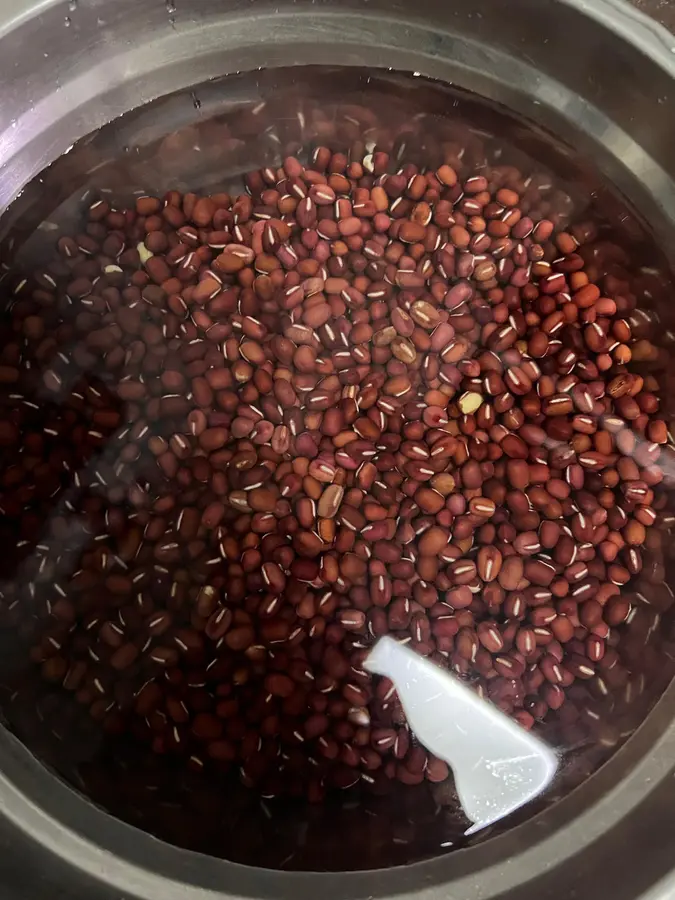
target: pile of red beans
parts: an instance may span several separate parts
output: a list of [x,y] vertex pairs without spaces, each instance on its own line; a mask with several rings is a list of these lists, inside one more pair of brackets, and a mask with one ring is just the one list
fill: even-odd
[[198,770],[236,768],[244,782],[269,798],[286,792],[320,800],[327,790],[394,778],[406,784],[444,781],[449,767],[415,742],[391,682],[368,675],[362,664],[376,638],[387,633],[457,675],[528,729],[557,718],[571,727],[584,710],[571,699],[580,683],[599,701],[624,687],[629,676],[621,645],[632,602],[624,586],[643,569],[643,548],[660,510],[667,426],[659,416],[659,384],[649,368],[660,352],[632,329],[636,295],[612,267],[618,253],[591,221],[564,228],[536,182],[506,164],[470,170],[450,152],[441,168],[427,172],[374,151],[357,160],[318,146],[305,166],[296,158],[245,176],[245,193],[140,197],[132,209],[114,209],[103,198],[90,206],[81,233],[60,237],[53,261],[12,284],[11,309],[0,330],[2,536],[17,574],[0,589],[0,623],[16,629],[46,681],[62,685],[110,735],[125,734]]

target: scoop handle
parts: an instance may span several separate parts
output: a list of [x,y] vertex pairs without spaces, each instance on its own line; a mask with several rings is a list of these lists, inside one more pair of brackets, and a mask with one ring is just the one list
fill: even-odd
[[468,834],[499,820],[540,794],[550,783],[558,767],[557,755],[539,739],[522,728],[492,704],[482,699],[452,674],[441,669],[389,637],[382,637],[366,659],[365,669],[392,679],[412,732],[421,744],[452,767],[458,795],[465,813],[474,824]]

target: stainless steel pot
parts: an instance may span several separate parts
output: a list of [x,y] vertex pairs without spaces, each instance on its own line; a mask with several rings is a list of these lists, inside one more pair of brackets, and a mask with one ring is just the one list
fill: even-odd
[[[594,162],[641,213],[666,251],[675,225],[674,163],[670,147],[675,40],[624,5],[603,0],[587,3],[558,0],[520,0],[506,8],[501,0],[395,2],[384,0],[326,0],[314,2],[193,0],[189,3],[75,0],[37,5],[22,3],[0,12],[4,99],[0,113],[0,204],[7,207],[30,182],[31,188],[3,220],[5,231],[42,199],[36,176],[82,137],[141,104],[178,91],[175,101],[161,108],[181,121],[201,115],[193,87],[228,73],[311,64],[408,70],[470,89],[544,126]],[[669,689],[631,740],[577,792],[506,834],[446,857],[397,870],[332,875],[267,872],[212,859],[160,843],[99,811],[48,772],[6,731],[0,735],[1,877],[10,894],[118,897],[301,896],[319,892],[329,898],[373,897],[404,893],[426,898],[591,897],[599,892],[619,898],[668,897],[675,889],[670,836],[675,820],[675,693]],[[152,128],[168,131],[169,120],[160,118]],[[75,185],[88,183],[84,173],[72,173]]]

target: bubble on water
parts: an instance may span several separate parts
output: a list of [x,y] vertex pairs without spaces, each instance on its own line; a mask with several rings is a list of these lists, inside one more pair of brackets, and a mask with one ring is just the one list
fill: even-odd
[[70,27],[71,23],[71,21],[70,17],[66,16],[64,19],[64,23],[65,27]]

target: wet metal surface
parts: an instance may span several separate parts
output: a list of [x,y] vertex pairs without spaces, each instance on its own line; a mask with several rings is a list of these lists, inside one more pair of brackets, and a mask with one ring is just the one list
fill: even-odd
[[675,33],[675,4],[674,0],[631,0],[632,5],[644,13],[648,15]]

